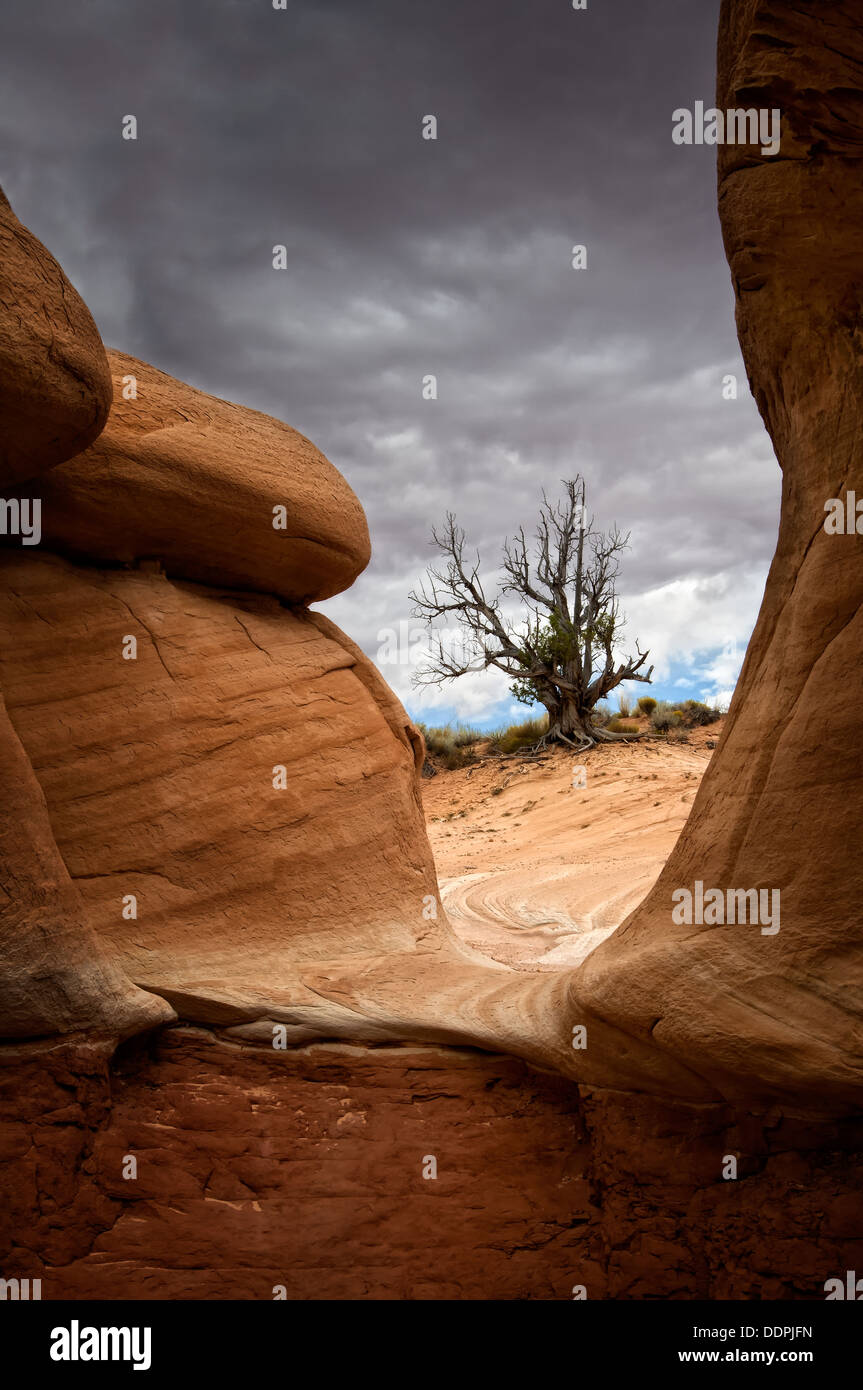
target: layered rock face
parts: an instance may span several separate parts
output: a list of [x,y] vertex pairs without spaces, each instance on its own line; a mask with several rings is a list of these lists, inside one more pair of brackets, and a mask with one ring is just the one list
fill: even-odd
[[[86,911],[54,841],[44,791],[10,721],[0,685],[0,782],[3,798],[0,825],[0,1037],[36,1037],[87,1028],[104,1037],[111,1046],[118,1038],[174,1017],[169,1005],[135,988],[113,957],[100,947],[88,921]],[[0,193],[0,488],[4,494],[3,532],[8,542],[20,548],[25,529],[38,542],[33,526],[38,481],[29,493],[26,526],[17,500],[19,534],[13,535],[16,514],[4,505],[22,479],[40,474],[84,448],[97,435],[107,417],[112,385],[105,352],[90,314],[52,256],[15,217],[6,198]],[[3,633],[3,651],[11,649],[9,633]]]
[[[668,1299],[823,1299],[825,1281],[863,1266],[859,1191],[863,1175],[860,1123],[822,1124],[734,1113],[730,1107],[663,1104],[652,1097],[583,1088],[510,1057],[448,1047],[314,1044],[281,1054],[182,1025],[161,1031],[148,1046],[132,1040],[107,1070],[104,1059],[55,1045],[48,1053],[0,1057],[0,1143],[0,1245],[3,1273],[42,1278],[43,1299],[253,1299]],[[729,1155],[739,1163],[737,1181],[724,1180]]]
[[[79,568],[57,557],[7,554],[0,562],[4,590],[0,615],[6,637],[0,671],[11,718],[45,792],[59,852],[84,901],[89,919],[138,983],[166,995],[187,1018],[237,1023],[304,1004],[312,1021],[325,1006],[299,979],[303,963],[399,954],[442,930],[443,922],[423,919],[424,899],[435,904],[436,883],[417,798],[411,725],[388,691],[380,692],[369,663],[321,615],[283,609],[276,600],[173,582],[161,574]],[[136,659],[122,658],[131,638],[138,642]]]
[[103,1036],[109,1049],[120,1038],[174,1018],[166,1003],[134,987],[114,956],[103,949],[94,932],[85,907],[54,840],[44,794],[0,697],[0,774],[3,790],[3,813],[0,831],[0,1034],[4,1038],[33,1038],[82,1030]]
[[[277,1021],[292,1042],[319,1036],[390,1037],[392,1008],[356,1010],[315,987],[323,972],[381,970],[402,980],[394,1012],[403,1030],[449,1034],[430,999],[421,1020],[413,1009],[418,988],[398,962],[416,952],[468,965],[438,908],[436,882],[418,795],[419,735],[368,659],[322,615],[283,600],[322,596],[359,573],[369,553],[364,519],[352,492],[312,445],[284,425],[197,394],[141,363],[114,355],[116,411],[98,444],[40,481],[44,544],[88,563],[10,545],[1,554],[3,643],[0,672],[12,723],[46,799],[56,849],[86,907],[87,919],[131,978],[196,1021],[249,1026],[271,1038]],[[242,592],[267,573],[282,595]],[[132,376],[139,395],[130,408],[121,391]],[[221,574],[223,587],[185,582]],[[288,529],[273,526],[284,506]],[[475,968],[484,981],[496,972]]]

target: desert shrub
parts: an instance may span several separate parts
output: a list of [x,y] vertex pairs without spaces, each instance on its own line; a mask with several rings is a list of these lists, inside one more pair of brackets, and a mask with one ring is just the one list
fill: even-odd
[[607,725],[612,716],[609,708],[607,704],[601,702],[595,706],[591,714],[592,722],[598,726],[603,727]]
[[470,746],[481,736],[472,730],[468,730],[465,726],[460,726],[455,730],[450,726],[429,727],[420,722],[418,726],[425,740],[427,755],[439,759],[448,770],[454,770],[468,763],[472,757]]
[[658,701],[652,697],[642,697],[638,699],[637,705],[639,713],[649,718],[657,708]]
[[629,717],[632,713],[632,707],[630,697],[625,693],[621,693],[619,697],[618,708],[618,714],[624,718]]
[[683,721],[689,728],[707,725],[716,722],[720,717],[720,711],[701,702],[691,699],[681,703],[678,707]]
[[656,732],[666,733],[671,729],[680,727],[682,721],[679,711],[663,701],[658,703],[651,716],[651,725]]
[[440,756],[445,756],[453,751],[455,747],[455,738],[454,733],[450,726],[430,727],[421,722],[418,726],[423,735],[428,753]]
[[530,719],[494,732],[491,736],[493,746],[501,753],[512,753],[530,746],[538,741],[546,731],[548,724],[547,716],[534,719]]
[[636,734],[640,732],[638,726],[624,722],[617,718],[613,718],[605,726],[608,732],[624,734]]
[[481,732],[468,726],[460,723],[453,734],[455,746],[461,748],[466,747],[470,747],[481,741],[484,736]]

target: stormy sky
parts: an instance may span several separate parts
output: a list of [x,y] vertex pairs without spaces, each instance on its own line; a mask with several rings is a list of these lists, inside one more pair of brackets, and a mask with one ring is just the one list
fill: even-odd
[[[413,692],[408,655],[417,645],[407,595],[431,559],[429,528],[452,509],[493,576],[502,539],[521,523],[531,530],[542,491],[581,471],[598,524],[632,532],[619,586],[630,637],[649,647],[657,668],[652,695],[728,698],[758,609],[778,521],[779,469],[749,393],[735,335],[732,291],[716,214],[715,150],[672,143],[672,111],[713,97],[718,0],[591,0],[584,12],[564,0],[292,0],[280,11],[267,0],[43,0],[6,9],[0,35],[0,179],[19,217],[46,243],[84,296],[106,341],[200,387],[278,416],[308,435],[341,470],[366,507],[375,554],[353,589],[322,606],[374,658],[402,623],[401,660],[381,666],[416,718],[495,724],[518,712],[502,675],[471,676],[439,693]],[[423,116],[437,116],[438,140],[422,139]],[[723,399],[723,377],[737,375],[739,399]],[[572,269],[573,245],[587,246],[587,269]],[[423,400],[422,379],[437,376],[438,400]],[[275,244],[287,246],[287,270],[271,266]],[[121,138],[127,114],[138,120],[138,140]]]

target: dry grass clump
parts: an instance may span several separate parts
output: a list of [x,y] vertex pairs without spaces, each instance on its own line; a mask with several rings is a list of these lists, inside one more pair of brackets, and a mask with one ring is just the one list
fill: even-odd
[[548,717],[544,716],[539,718],[530,719],[493,732],[490,736],[492,747],[501,753],[510,753],[520,751],[538,742],[548,728]]
[[425,741],[427,755],[440,760],[448,770],[453,770],[464,765],[472,759],[472,750],[474,745],[483,739],[484,734],[466,725],[459,724],[454,727],[450,725],[430,727],[420,722],[417,726],[422,733]]

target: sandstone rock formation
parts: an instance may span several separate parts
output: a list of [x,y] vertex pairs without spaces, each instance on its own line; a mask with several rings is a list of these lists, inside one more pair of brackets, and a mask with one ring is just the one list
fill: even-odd
[[[3,799],[0,827],[0,1037],[37,1037],[89,1028],[113,1044],[117,1038],[171,1019],[174,1014],[164,1002],[134,987],[113,959],[96,941],[82,902],[53,839],[44,793],[9,719],[0,688],[0,783]],[[110,378],[104,348],[89,313],[53,258],[15,217],[5,196],[0,193],[0,485],[7,494],[25,477],[43,472],[85,447],[103,425],[110,398]],[[6,543],[21,547],[20,537],[9,535]],[[3,650],[9,651],[10,633],[3,632]],[[11,602],[24,603],[9,593]]]
[[16,217],[0,189],[0,455],[0,488],[9,489],[22,480],[44,472],[87,447],[99,433],[107,416],[111,398],[111,383],[104,347],[87,308],[49,252]]
[[[826,501],[863,488],[859,443],[863,425],[863,357],[861,351],[863,172],[863,29],[855,0],[829,5],[725,0],[719,40],[718,107],[781,108],[782,151],[773,159],[748,146],[719,146],[719,208],[737,302],[738,329],[751,385],[784,473],[778,548],[721,744],[699,791],[690,819],[654,890],[623,927],[587,961],[574,988],[577,1001],[689,1064],[726,1096],[843,1109],[863,1102],[863,864],[859,851],[863,805],[859,758],[859,669],[863,638],[863,536],[830,536],[823,528]],[[781,929],[772,937],[750,926],[680,927],[671,923],[671,892],[697,881],[724,889],[761,887],[781,889]]]
[[[307,962],[394,955],[442,932],[442,922],[423,919],[423,899],[433,903],[437,885],[417,797],[411,725],[368,662],[321,615],[283,609],[276,599],[201,588],[149,572],[79,568],[59,557],[7,552],[2,557],[4,649],[0,669],[12,721],[40,776],[60,852],[99,932],[115,947],[138,982],[173,999],[186,1015],[203,1021],[236,1022],[261,1016],[262,1007],[307,1000],[312,1017],[326,1008],[296,977]],[[138,642],[136,659],[123,659],[129,637]],[[123,910],[126,895],[135,895],[134,917]]]
[[[465,1043],[506,1051],[580,1075],[565,1022],[566,977],[517,977],[459,945],[441,907],[419,796],[420,736],[367,657],[331,623],[299,602],[351,581],[366,560],[367,533],[358,503],[330,464],[288,426],[196,392],[134,359],[112,354],[115,403],[106,430],[93,447],[40,480],[43,546],[38,554],[15,545],[0,552],[0,606],[5,633],[0,670],[12,725],[37,774],[60,854],[97,930],[135,984],[164,1000],[185,1020],[226,1027],[232,1037],[272,1043],[277,1025],[292,1046],[314,1038]],[[602,1076],[610,1085],[632,1080],[684,1095],[701,1093],[685,1066],[641,1055],[621,1030],[597,1022],[593,1030]],[[273,508],[285,504],[290,522],[287,534],[273,527]],[[134,378],[135,400],[122,393]]]
[[[43,1299],[272,1299],[279,1285],[290,1299],[529,1299],[570,1301],[578,1284],[590,1298],[821,1298],[826,1277],[861,1265],[859,1187],[863,1174],[859,1126],[813,1126],[787,1119],[737,1116],[724,1106],[678,1107],[638,1095],[586,1090],[510,1057],[448,1047],[314,1044],[286,1053],[235,1043],[186,1025],[160,1031],[149,1048],[129,1043],[106,1077],[82,1054],[61,1070],[55,1058],[0,1058],[0,1112],[15,1115],[0,1131],[0,1248],[3,1271],[43,1278]],[[739,1181],[722,1181],[722,1154],[739,1154]],[[137,1157],[137,1179],[122,1177],[128,1154]],[[422,1176],[428,1156],[437,1158],[437,1178]]]
[[157,557],[170,576],[273,594],[295,605],[324,599],[348,587],[367,564],[370,552],[366,521],[360,503],[333,466],[307,439],[277,419],[209,396],[123,353],[110,353],[114,404],[105,430],[86,453],[57,468],[41,484],[44,547],[110,565],[129,564],[146,557]]
[[133,987],[110,953],[98,947],[84,905],[53,838],[44,795],[0,698],[0,783],[3,789],[3,813],[0,822],[0,1035],[4,1038],[40,1038],[46,1035],[87,1030],[106,1035],[111,1041],[173,1018],[172,1011],[158,999]]

